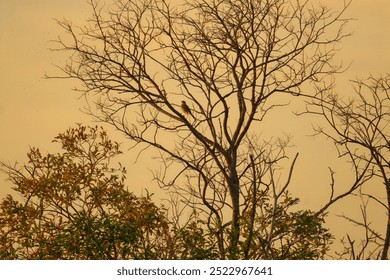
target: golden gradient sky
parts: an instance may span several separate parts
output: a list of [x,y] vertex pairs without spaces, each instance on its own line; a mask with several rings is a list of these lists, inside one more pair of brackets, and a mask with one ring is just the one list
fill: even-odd
[[[61,64],[65,58],[64,54],[48,51],[52,46],[49,41],[55,39],[61,31],[52,18],[67,18],[79,23],[89,16],[89,9],[84,0],[20,0],[16,1],[0,0],[0,161],[24,162],[30,145],[40,147],[43,152],[49,151],[56,147],[50,142],[55,135],[78,122],[92,124],[89,118],[79,111],[84,103],[72,89],[75,81],[47,80],[42,76],[55,72],[54,64]],[[342,44],[338,59],[343,60],[345,64],[353,63],[348,71],[338,79],[339,89],[349,91],[348,80],[353,78],[390,72],[390,0],[353,0],[346,16],[357,19],[348,25],[348,30],[353,32],[352,37],[346,38]],[[326,187],[329,183],[327,166],[335,164],[334,157],[328,157],[333,147],[324,149],[320,146],[326,143],[321,140],[305,140],[304,135],[310,133],[310,127],[300,127],[299,121],[290,127],[288,133],[299,132],[293,140],[301,154],[297,172],[311,175],[304,178],[296,188],[296,196],[304,195],[302,200],[309,208],[325,201],[316,195],[317,189],[311,187]],[[0,199],[9,191],[10,183],[5,181],[5,176],[0,173]],[[143,188],[150,184],[151,176],[132,177],[135,183]],[[131,172],[136,168],[142,171],[136,173],[148,172],[148,160],[141,160],[137,166],[132,165],[128,168]],[[336,8],[342,6],[343,0],[322,0],[322,2]]]

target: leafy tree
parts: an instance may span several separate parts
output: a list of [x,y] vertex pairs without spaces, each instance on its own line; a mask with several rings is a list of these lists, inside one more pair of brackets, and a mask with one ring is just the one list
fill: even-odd
[[97,127],[77,126],[57,136],[54,141],[61,144],[63,153],[42,155],[39,149],[33,147],[28,154],[28,163],[20,167],[1,163],[1,169],[7,173],[19,197],[8,196],[0,203],[0,259],[151,259],[168,258],[166,249],[169,239],[168,224],[163,209],[158,208],[151,200],[151,196],[137,197],[124,187],[126,169],[122,167],[113,167],[110,161],[120,153],[118,143],[109,140],[105,131]]
[[[92,16],[84,27],[76,27],[66,20],[57,22],[70,36],[58,41],[58,50],[71,52],[69,62],[61,69],[65,74],[61,78],[76,78],[82,83],[78,90],[97,105],[89,108],[89,113],[99,120],[112,125],[141,149],[154,148],[162,158],[162,171],[155,176],[160,186],[176,194],[185,205],[189,205],[199,213],[212,244],[216,244],[219,258],[302,257],[296,236],[286,243],[280,243],[279,253],[274,250],[274,241],[285,230],[295,233],[278,222],[280,212],[291,204],[279,205],[281,197],[286,197],[297,155],[290,163],[286,162],[289,139],[262,139],[259,131],[272,110],[288,105],[290,99],[318,96],[330,86],[326,81],[341,70],[341,66],[333,63],[337,43],[347,35],[343,30],[348,20],[342,17],[348,3],[337,13],[322,5],[311,5],[309,1],[259,0],[188,0],[179,3],[161,0],[115,0],[107,9],[91,0]],[[304,220],[314,227],[321,222],[309,212],[302,212],[285,218],[286,223],[299,225]],[[262,256],[255,254],[260,244],[256,238],[266,241]],[[266,197],[272,201],[271,209],[263,209]],[[271,222],[269,230],[265,230],[265,221]],[[201,231],[195,224],[188,224],[195,227],[193,233]]]

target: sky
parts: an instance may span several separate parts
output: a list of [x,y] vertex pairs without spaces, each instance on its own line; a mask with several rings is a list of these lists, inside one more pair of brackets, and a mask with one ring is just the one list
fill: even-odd
[[[66,18],[81,24],[89,16],[90,10],[85,0],[22,0],[14,1],[0,0],[0,160],[7,162],[25,162],[29,147],[39,147],[44,151],[51,151],[56,147],[51,141],[57,134],[79,122],[86,124],[93,124],[90,118],[81,112],[81,108],[85,105],[84,100],[79,98],[78,94],[72,91],[75,82],[70,80],[44,79],[45,74],[58,73],[54,65],[61,65],[66,58],[63,53],[49,51],[54,45],[50,42],[62,34],[54,19]],[[337,56],[346,65],[352,63],[349,69],[338,78],[339,90],[351,91],[348,80],[358,77],[365,77],[371,74],[376,75],[388,73],[390,64],[390,21],[389,16],[390,0],[354,0],[345,16],[354,18],[348,26],[348,31],[353,32],[352,36],[345,39]],[[324,199],[317,195],[318,189],[317,183],[322,187],[327,185],[329,179],[327,166],[336,164],[332,147],[322,150],[321,145],[326,143],[322,139],[307,140],[306,135],[311,132],[308,127],[300,127],[299,121],[288,129],[299,134],[294,141],[301,153],[302,163],[296,167],[308,175],[296,186],[296,193],[308,207],[313,207]],[[142,159],[135,165],[132,160],[128,160],[128,168],[134,175],[132,177],[133,183],[143,187],[150,185],[151,177],[149,171],[151,162]],[[4,174],[0,174],[0,200],[10,189],[10,183],[6,181]],[[344,0],[322,0],[331,7],[340,8]],[[313,178],[319,178],[320,182],[316,182]]]

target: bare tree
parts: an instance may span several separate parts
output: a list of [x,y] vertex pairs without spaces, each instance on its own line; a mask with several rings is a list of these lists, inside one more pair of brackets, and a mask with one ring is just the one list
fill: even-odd
[[[381,259],[388,259],[390,242],[390,136],[390,74],[382,77],[370,77],[364,80],[353,80],[354,94],[347,101],[334,93],[322,95],[319,99],[313,102],[310,111],[321,114],[328,124],[327,128],[320,127],[316,129],[317,133],[322,134],[334,141],[341,157],[346,157],[352,164],[357,178],[351,189],[341,196],[357,191],[364,197],[380,205],[386,212],[386,221],[384,239],[368,226],[366,204],[362,209],[363,222],[359,222],[350,219],[353,223],[364,227],[366,232],[373,234],[374,240],[382,240],[382,248]],[[362,191],[362,187],[370,178],[378,178],[382,181],[386,195],[386,199],[382,199],[369,192]],[[334,203],[340,196],[336,197],[332,196],[325,208]],[[353,244],[349,241],[351,249]]]
[[345,215],[341,215],[341,217],[352,223],[354,225],[363,229],[364,234],[362,239],[356,244],[356,240],[355,240],[348,234],[340,240],[343,246],[343,250],[335,253],[342,259],[348,258],[353,260],[376,259],[380,259],[383,254],[383,245],[384,239],[382,235],[379,231],[373,228],[371,219],[369,213],[368,205],[370,201],[365,195],[359,193],[359,197],[361,198],[362,202],[360,206],[361,216],[361,220],[351,218]]
[[[256,211],[258,200],[257,191],[268,186],[274,188],[275,204],[289,184],[297,157],[291,162],[284,185],[274,176],[280,161],[287,158],[285,142],[277,138],[272,145],[263,145],[264,139],[256,144],[260,137],[257,124],[264,120],[271,109],[288,104],[290,96],[316,96],[324,90],[324,81],[342,69],[333,63],[337,43],[345,36],[344,28],[348,20],[341,17],[349,4],[345,3],[340,12],[335,12],[322,5],[312,4],[308,1],[258,0],[188,0],[178,5],[162,0],[117,0],[106,9],[94,1],[90,2],[93,12],[88,25],[78,28],[65,19],[57,23],[71,36],[58,40],[60,50],[71,51],[70,60],[62,69],[65,74],[62,78],[77,78],[82,85],[78,90],[97,106],[89,107],[89,113],[99,120],[111,124],[142,148],[155,147],[163,160],[163,168],[156,178],[161,186],[177,193],[186,203],[198,208],[207,216],[207,225],[216,238],[221,258],[236,258],[241,237],[240,218]],[[311,86],[313,92],[303,92],[303,85]],[[268,181],[265,185],[261,180],[267,176]],[[254,234],[249,234],[247,245]],[[256,201],[250,208],[251,199]]]

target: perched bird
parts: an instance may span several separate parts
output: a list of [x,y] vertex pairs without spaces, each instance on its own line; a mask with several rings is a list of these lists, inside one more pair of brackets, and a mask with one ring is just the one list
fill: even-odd
[[182,112],[187,115],[189,114],[195,119],[194,115],[192,114],[191,110],[188,105],[187,105],[185,101],[182,101],[181,106]]

